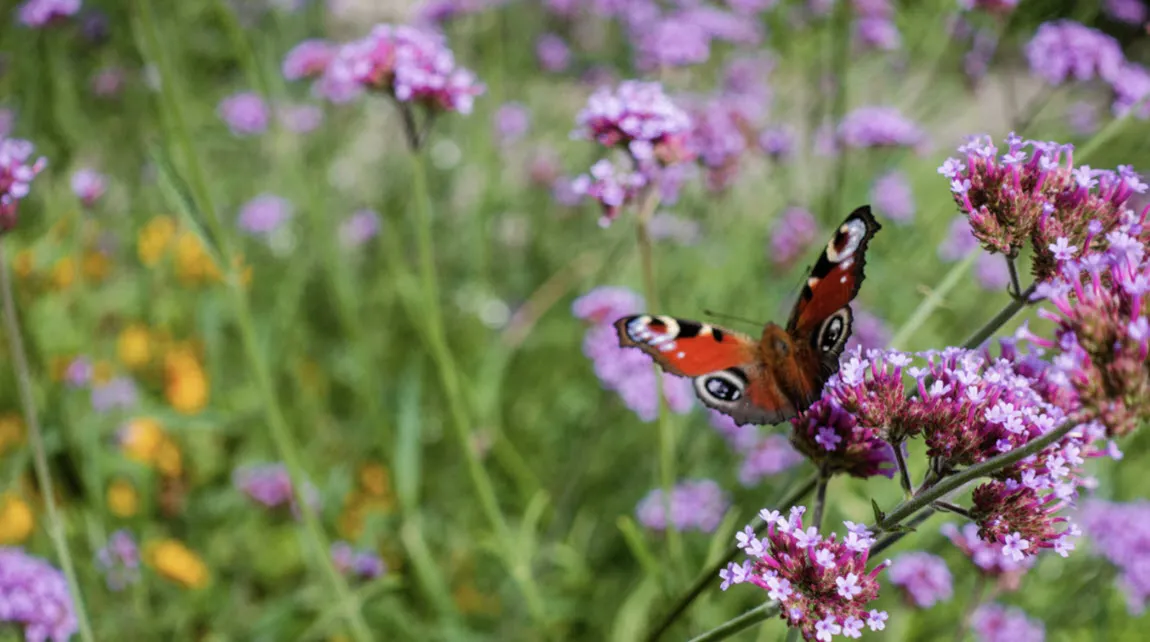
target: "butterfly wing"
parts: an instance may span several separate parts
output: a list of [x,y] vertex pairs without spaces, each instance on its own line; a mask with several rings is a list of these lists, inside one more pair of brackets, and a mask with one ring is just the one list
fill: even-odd
[[761,359],[757,342],[745,334],[699,322],[654,315],[636,315],[620,318],[615,324],[621,346],[638,348],[650,356],[669,374],[693,378],[696,395],[708,406],[731,416],[737,423],[772,424],[793,416],[796,410],[774,383]]
[[850,335],[853,317],[849,304],[856,295],[864,278],[865,254],[869,241],[881,228],[868,206],[862,206],[850,214],[838,228],[817,261],[804,285],[787,324],[786,331],[796,343],[804,343],[812,349],[810,357],[800,364],[809,383],[816,383],[811,388],[821,392],[823,382],[838,370],[840,356]]

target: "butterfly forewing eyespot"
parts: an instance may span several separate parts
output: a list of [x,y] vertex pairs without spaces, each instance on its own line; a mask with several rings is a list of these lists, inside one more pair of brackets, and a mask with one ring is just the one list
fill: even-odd
[[[837,263],[849,260],[858,249],[867,232],[867,227],[864,221],[857,219],[851,219],[842,224],[835,235],[826,246],[826,256],[829,261]],[[850,263],[847,263],[845,267],[849,267]]]

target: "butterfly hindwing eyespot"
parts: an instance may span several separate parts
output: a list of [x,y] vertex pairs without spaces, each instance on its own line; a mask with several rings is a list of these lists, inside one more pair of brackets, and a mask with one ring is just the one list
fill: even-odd
[[852,319],[851,309],[845,306],[828,317],[822,322],[817,333],[813,337],[813,345],[819,353],[824,355],[831,354],[840,354],[850,334]]
[[694,382],[697,394],[704,401],[713,407],[721,408],[729,404],[736,404],[745,396],[748,380],[744,372],[737,368],[731,368],[720,371],[695,378]]

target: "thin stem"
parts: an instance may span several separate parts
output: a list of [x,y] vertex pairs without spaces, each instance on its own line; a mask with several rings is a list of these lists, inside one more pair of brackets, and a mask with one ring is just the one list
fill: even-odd
[[937,509],[943,511],[957,514],[970,519],[974,519],[970,511],[958,505],[948,502],[939,500],[934,502],[932,506]]
[[[911,531],[901,531],[884,535],[871,547],[868,554],[874,556],[891,547]],[[907,521],[905,525],[911,529],[915,528],[937,513],[936,509],[932,507],[923,510]]]
[[947,294],[961,282],[963,276],[977,258],[977,252],[972,252],[966,258],[954,265],[935,289],[920,304],[905,323],[896,332],[890,343],[890,347],[897,349],[902,347],[907,339],[914,334],[943,302]]
[[914,497],[901,503],[888,513],[881,524],[876,524],[873,530],[890,530],[919,510],[927,507],[968,482],[991,475],[1031,455],[1035,454],[1064,437],[1079,424],[1073,421],[1068,421],[1062,425],[1018,448],[967,468],[943,479],[929,488],[925,489]]
[[969,628],[971,618],[974,612],[982,602],[985,589],[987,584],[986,579],[983,575],[979,574],[976,577],[971,596],[958,624],[955,631],[954,642],[960,642],[965,636]]
[[820,472],[817,480],[815,492],[815,500],[812,521],[811,525],[817,530],[822,528],[821,527],[825,510],[827,489],[830,477],[825,467]]
[[890,444],[894,453],[899,472],[901,485],[904,491],[905,496],[909,497],[913,495],[913,486],[905,456],[902,451],[902,443]]
[[1016,264],[1016,257],[1009,254],[1004,256],[1007,264],[1010,282],[1010,286],[1008,291],[1012,298],[1021,298],[1022,294],[1022,289]]
[[962,343],[962,347],[969,349],[974,349],[980,346],[1028,304],[1031,296],[1035,291],[1038,284],[1033,284],[1017,297],[1012,299],[999,313]]
[[42,430],[38,420],[35,397],[32,388],[32,378],[26,355],[12,289],[8,261],[4,248],[4,243],[0,240],[0,295],[2,302],[5,328],[21,406],[33,455],[33,467],[44,501],[48,516],[48,531],[68,585],[81,637],[85,642],[92,642],[94,638],[77,580],[74,567],[65,536],[63,520],[56,503],[55,494],[47,460]]
[[769,601],[748,611],[743,614],[724,623],[699,636],[693,638],[688,642],[714,642],[725,639],[777,615],[780,611],[780,605],[775,601]]
[[[713,585],[720,570],[736,557],[740,549],[733,544],[719,560],[702,571],[689,590],[680,597],[647,638],[647,642],[653,642],[661,637],[708,587]],[[820,475],[816,473],[794,488],[778,501],[772,503],[780,512],[788,510],[799,502],[814,489]],[[756,515],[752,522],[752,527],[759,535],[768,525]]]

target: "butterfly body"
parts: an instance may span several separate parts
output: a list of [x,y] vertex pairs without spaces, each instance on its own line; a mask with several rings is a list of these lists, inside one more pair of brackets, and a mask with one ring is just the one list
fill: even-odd
[[852,315],[849,305],[864,278],[865,250],[870,239],[881,228],[866,205],[857,209],[841,224],[813,267],[785,327],[772,323],[766,324],[758,341],[747,335],[706,323],[658,315],[631,315],[615,322],[621,346],[642,349],[670,374],[693,378],[697,395],[705,404],[730,416],[739,424],[773,424],[792,418],[816,401],[827,379],[839,369],[838,359],[850,335]]

